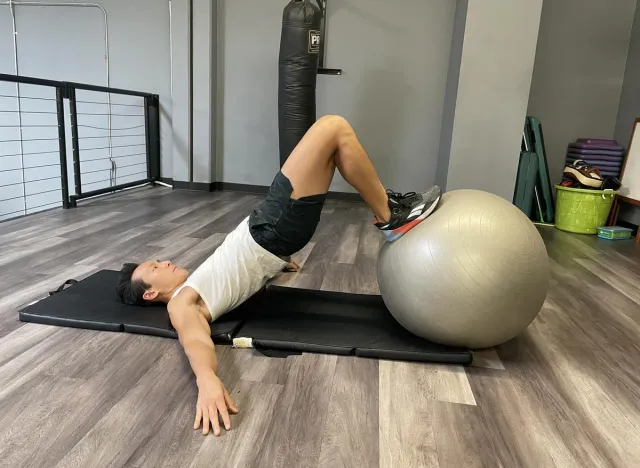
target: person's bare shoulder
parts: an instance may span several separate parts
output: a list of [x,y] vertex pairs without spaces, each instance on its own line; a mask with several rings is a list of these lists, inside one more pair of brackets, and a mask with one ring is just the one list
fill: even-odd
[[200,314],[200,296],[192,287],[184,287],[175,297],[170,300],[167,306],[170,319],[174,327],[177,328],[177,326],[185,317],[185,315]]

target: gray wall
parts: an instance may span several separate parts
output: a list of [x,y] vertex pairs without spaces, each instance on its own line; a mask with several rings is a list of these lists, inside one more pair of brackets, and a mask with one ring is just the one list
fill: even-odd
[[[98,8],[38,7],[16,5],[19,69],[20,75],[106,85],[103,18],[102,12]],[[159,94],[162,108],[161,132],[162,170],[164,176],[170,176],[172,167],[169,32],[168,1],[146,0],[113,0],[103,3],[108,15],[110,66],[110,86],[144,91]],[[14,74],[9,7],[0,4],[0,72]],[[109,184],[100,181],[110,178],[106,164],[96,162],[85,166],[83,170],[92,171],[105,168],[105,172],[87,176],[86,182],[97,182],[86,189],[96,189]],[[126,127],[144,123],[143,117],[116,116],[113,120],[113,128]],[[56,154],[25,158],[25,165],[49,163]],[[51,103],[41,109],[35,101],[23,100],[23,110],[55,110]],[[141,167],[124,167],[118,170],[118,183],[127,182],[127,174],[132,174]],[[56,192],[34,199],[33,203],[58,202],[61,196]],[[84,125],[106,126],[106,117],[85,117]],[[21,86],[21,94],[33,96],[48,92],[41,88]],[[45,130],[25,130],[24,138],[51,137]],[[78,112],[107,112],[106,105],[85,105]],[[105,94],[79,93],[78,99],[105,101]],[[24,152],[54,150],[55,142],[30,148],[25,144]],[[141,109],[114,106],[112,113],[138,114]],[[138,157],[118,159],[122,166],[138,162]],[[34,170],[25,173],[26,180],[38,179],[41,175]],[[132,99],[113,96],[113,102],[134,104]],[[94,139],[86,144],[95,143],[95,147],[105,146],[106,139]],[[81,127],[86,136],[98,136],[100,132]],[[24,116],[33,123],[40,122],[46,117]],[[105,157],[107,151],[90,154],[91,159]],[[3,91],[15,92],[15,87],[4,84]],[[122,139],[117,143],[112,144],[132,144],[133,140]],[[13,148],[3,146],[0,151],[4,153]],[[36,189],[27,185],[27,194]],[[123,152],[115,149],[113,155],[118,156]],[[53,187],[38,187],[38,192]],[[0,184],[9,184],[5,178]],[[2,105],[9,105],[6,99]],[[1,140],[7,134],[0,134]]]
[[215,153],[216,147],[216,134],[217,62],[217,0],[194,0],[193,32],[194,36],[193,45],[193,55],[194,59],[193,68],[193,159],[193,182],[211,183],[216,181]]
[[192,129],[190,121],[192,111],[190,98],[191,74],[191,64],[190,41],[191,32],[189,0],[171,0],[171,52],[172,56],[171,65],[172,106],[171,123],[172,158],[169,172],[163,169],[164,177],[171,177],[175,180],[189,181],[191,151]]
[[216,181],[216,141],[218,133],[216,128],[217,96],[217,54],[218,50],[217,27],[217,0],[171,0],[172,80],[173,113],[172,117],[173,158],[173,178],[175,182],[193,182],[199,184],[209,184]]
[[[344,76],[318,76],[317,102],[318,116],[335,113],[343,115],[352,123],[386,185],[395,190],[418,190],[430,186],[435,180],[439,141],[454,14],[455,2],[435,0],[400,0],[393,2],[358,0],[329,1],[327,67],[344,68]],[[218,4],[220,36],[218,97],[220,134],[218,138],[218,179],[225,182],[268,185],[278,169],[278,135],[277,100],[278,56],[282,10],[287,2],[268,2],[261,0],[220,0]],[[353,191],[341,178],[336,178],[331,190]]]
[[[567,144],[579,137],[613,138],[618,110],[636,0],[619,0],[612,2],[597,0],[552,0],[544,2],[527,114],[539,117],[542,122],[552,184],[561,180]],[[623,138],[622,144],[627,145]]]

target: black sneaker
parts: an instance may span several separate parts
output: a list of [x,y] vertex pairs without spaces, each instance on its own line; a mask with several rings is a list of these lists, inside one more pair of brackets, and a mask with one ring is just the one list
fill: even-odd
[[393,242],[401,237],[426,218],[434,211],[441,197],[441,190],[438,186],[434,186],[428,191],[421,194],[413,192],[402,194],[387,190],[388,202],[391,214],[391,219],[387,222],[375,222],[376,227],[381,230],[388,242]]
[[603,190],[619,190],[621,187],[621,183],[619,179],[614,177],[605,177],[601,188]]

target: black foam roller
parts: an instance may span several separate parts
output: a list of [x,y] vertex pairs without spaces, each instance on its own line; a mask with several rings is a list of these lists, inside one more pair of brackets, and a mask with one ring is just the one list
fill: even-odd
[[278,92],[279,112],[279,133],[280,165],[282,166],[295,147],[316,120],[316,86],[321,34],[320,36],[321,13],[319,7],[310,0],[291,0],[283,12],[282,29],[279,60],[279,88]]

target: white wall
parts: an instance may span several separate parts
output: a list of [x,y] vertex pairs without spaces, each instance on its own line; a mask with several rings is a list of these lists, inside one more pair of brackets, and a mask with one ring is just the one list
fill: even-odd
[[618,0],[611,2],[596,0],[548,0],[543,4],[537,50],[527,114],[539,117],[542,123],[552,185],[560,181],[568,143],[580,137],[613,138],[616,122],[634,13],[637,0]]
[[[623,146],[627,146],[631,136],[631,129],[636,118],[640,117],[640,9],[636,8],[633,23],[631,38],[629,46],[622,90],[617,116],[615,131],[615,139]],[[640,226],[640,209],[634,206],[625,204],[621,208],[619,217]]]
[[640,9],[636,8],[628,52],[620,101],[617,114],[615,130],[615,139],[623,146],[627,147],[631,135],[631,131],[635,119],[640,117]]
[[[20,75],[66,81],[73,81],[142,91],[159,94],[162,111],[161,132],[162,175],[171,177],[172,164],[169,34],[169,17],[168,0],[112,0],[103,2],[108,18],[110,82],[107,84],[104,45],[104,23],[102,10],[95,8],[27,6],[15,5]],[[14,74],[14,67],[9,6],[0,5],[0,72]],[[112,113],[137,114],[132,116],[114,116],[113,128],[133,126],[145,122],[137,115],[143,110],[129,107],[113,107]],[[55,102],[22,100],[23,110],[55,110]],[[59,158],[56,153],[25,158],[25,165],[49,163],[51,158]],[[39,95],[44,93],[53,98],[51,91],[31,86],[21,86],[22,95]],[[25,129],[24,138],[51,137],[51,129],[31,130]],[[85,105],[78,108],[79,112],[107,113],[107,105]],[[82,148],[107,146],[106,139],[92,139],[80,144]],[[105,94],[78,93],[78,99],[106,101]],[[107,117],[84,117],[84,124],[105,126]],[[87,176],[86,181],[100,181],[110,178],[105,165],[105,172]],[[37,143],[37,151],[57,150],[57,142]],[[118,183],[127,182],[126,175],[133,173],[136,169],[122,167],[119,171]],[[49,201],[56,204],[60,199],[59,191],[44,196],[38,203]],[[25,119],[40,123],[46,118],[55,119],[55,116],[24,115]],[[130,98],[112,96],[113,102],[141,104]],[[85,165],[83,171],[101,170],[100,162]],[[106,156],[106,149],[103,154],[99,151],[84,155],[91,159]],[[138,162],[139,155],[124,163],[125,159],[118,159],[122,166]],[[15,85],[3,84],[1,90],[15,93]],[[100,132],[84,128],[85,136],[98,136]],[[27,171],[26,180],[40,177],[35,171]],[[87,186],[86,191],[108,185],[106,182]],[[6,153],[16,147],[0,147],[0,153]],[[132,144],[132,139],[122,139],[119,144]],[[116,149],[112,155],[128,154]],[[6,98],[1,104],[14,106]],[[29,152],[29,144],[25,144],[24,152]],[[7,132],[0,134],[0,141],[6,136]],[[0,183],[7,184],[6,176]],[[3,205],[0,212],[7,211]]]
[[[100,9],[36,7],[15,6],[19,71],[20,75],[51,79],[104,84],[106,73],[104,50],[103,15]],[[56,116],[41,112],[56,112],[55,89],[20,84],[22,123],[25,127],[22,136],[25,141],[22,146],[23,156],[5,157],[1,159],[3,169],[23,169],[2,173],[0,196],[0,213],[14,213],[26,206],[26,213],[61,204],[60,179],[48,179],[59,174],[59,167],[53,165],[60,162],[58,141],[44,139],[58,137]],[[10,10],[8,6],[0,6],[0,22],[7,26],[0,29],[0,40],[5,44],[0,60],[0,72],[14,74],[15,70]],[[0,143],[0,154],[21,154],[20,142]],[[19,128],[0,128],[0,140],[20,138]],[[2,98],[2,109],[18,110],[16,99]],[[2,94],[16,95],[15,85],[4,82],[0,84]],[[15,125],[19,123],[17,114],[2,114],[4,124]],[[98,118],[83,122],[103,126],[102,119]],[[89,163],[83,168],[89,172],[96,169],[95,163]],[[69,156],[71,149],[70,127],[67,123]],[[22,181],[24,177],[26,200],[19,198],[23,192]],[[105,112],[105,108],[96,107],[92,111]],[[96,180],[93,174],[87,176],[89,182]],[[109,178],[108,168],[101,179]],[[37,97],[50,100],[34,100],[27,97]],[[47,127],[30,127],[34,125],[47,125]],[[71,56],[65,60],[65,51]],[[68,170],[72,169],[70,156]],[[88,189],[100,187],[88,185]],[[79,43],[78,36],[85,39]],[[98,139],[100,147],[104,141]],[[80,106],[79,111],[88,109]]]
[[[435,0],[399,0],[392,2],[357,0],[329,1],[327,40],[327,67],[343,68],[344,76],[318,76],[317,101],[318,116],[334,113],[343,115],[351,122],[379,172],[384,184],[395,190],[418,190],[431,186],[435,178],[455,2]],[[269,2],[261,0],[220,0],[218,4],[220,40],[218,98],[222,139],[218,141],[218,180],[234,183],[269,185],[279,167],[277,94],[278,80],[278,59],[282,11],[287,2]],[[331,190],[353,191],[341,178],[336,178]]]

